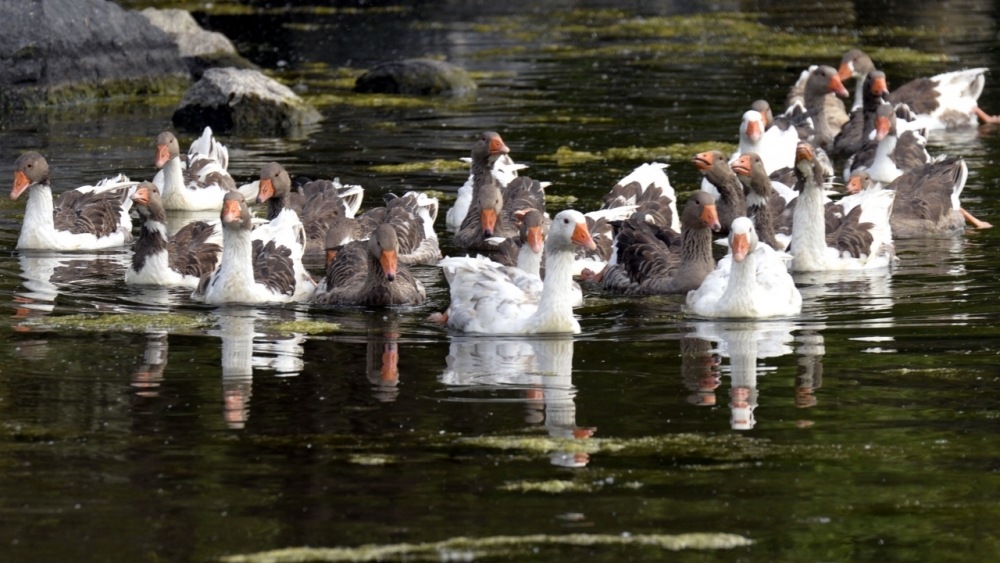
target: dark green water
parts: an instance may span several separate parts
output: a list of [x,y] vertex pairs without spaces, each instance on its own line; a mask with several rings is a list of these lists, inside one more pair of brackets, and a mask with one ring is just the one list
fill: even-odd
[[[712,323],[684,318],[679,298],[623,299],[591,288],[579,313],[584,334],[571,338],[491,339],[451,334],[423,320],[446,305],[447,287],[435,267],[418,270],[431,291],[427,305],[410,309],[206,308],[190,304],[183,291],[137,290],[122,282],[130,250],[63,256],[14,252],[24,203],[2,200],[0,212],[0,408],[0,561],[205,561],[274,549],[434,543],[460,537],[545,536],[509,545],[444,543],[398,557],[422,560],[919,561],[990,561],[1000,558],[996,527],[1000,512],[1000,361],[1000,253],[996,229],[937,240],[896,242],[901,266],[891,273],[801,278],[802,316],[784,322]],[[418,189],[453,191],[464,181],[464,170],[375,172],[372,166],[459,159],[481,130],[498,130],[532,177],[554,182],[549,194],[574,197],[577,209],[595,209],[603,192],[643,160],[603,159],[562,165],[544,158],[563,146],[586,151],[720,141],[735,144],[740,114],[761,96],[780,108],[786,88],[807,63],[835,64],[848,44],[882,49],[891,86],[919,76],[970,66],[1000,67],[996,12],[988,2],[909,3],[871,8],[865,3],[630,3],[619,12],[433,2],[391,10],[196,12],[202,22],[233,37],[242,52],[318,101],[333,94],[355,103],[323,103],[323,125],[296,139],[226,138],[234,177],[249,181],[265,161],[278,160],[296,174],[362,183],[369,208],[387,191]],[[121,171],[140,179],[153,176],[153,137],[169,125],[173,102],[128,100],[4,118],[0,130],[0,174],[8,179],[17,153],[32,148],[48,156],[57,192]],[[472,98],[403,106],[368,106],[332,84],[341,67],[366,68],[385,58],[439,55],[479,73],[480,88]],[[963,155],[971,169],[963,200],[972,213],[999,224],[1000,130],[987,128],[932,139],[930,152]],[[184,323],[168,330],[145,329],[144,315],[113,331],[63,327],[51,319],[80,314],[173,315]],[[705,547],[672,551],[628,540],[647,535],[707,534]],[[340,331],[321,335],[287,334],[274,327],[287,319],[336,322]],[[699,178],[686,153],[671,160],[670,179],[679,191],[694,190]],[[625,537],[621,545],[568,546],[549,542],[571,534]],[[982,107],[998,114],[998,79],[989,76]],[[753,541],[725,549],[722,533]]]

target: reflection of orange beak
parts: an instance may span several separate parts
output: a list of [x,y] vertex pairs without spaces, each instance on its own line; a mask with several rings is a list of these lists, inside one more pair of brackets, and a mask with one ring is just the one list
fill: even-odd
[[535,227],[529,227],[527,235],[527,242],[531,249],[535,254],[542,252],[544,239],[541,226],[537,226]]
[[842,81],[850,79],[853,75],[853,72],[847,62],[843,62],[840,66],[838,70],[838,78]]
[[813,161],[813,153],[812,148],[809,144],[803,143],[796,146],[796,162],[803,160],[811,162]]
[[586,223],[577,223],[572,236],[571,241],[575,244],[583,247],[588,250],[596,250],[596,244],[593,240],[590,234]]
[[854,194],[858,193],[863,190],[862,180],[860,176],[852,176],[848,182],[847,187],[848,194]]
[[271,179],[267,178],[259,180],[259,188],[256,203],[260,204],[266,201],[274,195],[274,187]]
[[752,167],[751,160],[749,156],[744,155],[739,158],[736,162],[731,165],[732,170],[739,175],[748,176],[750,175]]
[[156,154],[155,165],[158,169],[163,167],[170,159],[169,149],[168,149],[167,145],[157,145],[157,150]]
[[144,187],[139,187],[136,191],[131,197],[132,201],[140,205],[148,205],[149,201],[149,193],[148,189]]
[[328,250],[326,254],[326,265],[328,266],[333,262],[337,255],[337,251],[335,250]]
[[890,129],[890,122],[889,118],[883,117],[878,117],[876,121],[876,140],[879,141],[883,140],[889,133]]
[[708,170],[713,165],[714,159],[712,152],[704,152],[696,154],[693,160],[694,165],[700,170]]
[[225,223],[234,223],[242,221],[242,215],[239,203],[240,202],[231,200],[232,201],[225,201],[224,204],[221,216],[221,220]]
[[384,273],[387,280],[391,282],[395,280],[397,269],[397,257],[395,251],[383,250],[383,251],[379,260]]
[[761,138],[762,134],[762,130],[761,125],[758,121],[751,121],[747,124],[746,133],[747,137],[752,141],[757,141]]
[[500,137],[496,136],[491,140],[489,149],[491,156],[496,156],[510,153],[509,149]]
[[714,205],[706,205],[701,216],[701,220],[710,227],[712,231],[717,232],[721,230],[721,225],[719,221],[716,206]]
[[398,349],[396,343],[386,343],[382,357],[381,380],[388,382],[394,382],[398,381]]
[[495,229],[497,218],[497,212],[493,209],[483,209],[481,212],[481,221],[484,237],[492,237]]
[[832,76],[829,83],[829,90],[835,94],[840,97],[848,97],[849,95],[841,80],[838,76]]
[[20,171],[16,171],[14,174],[14,180],[11,193],[11,199],[16,200],[25,190],[31,183],[24,173]]
[[871,90],[871,94],[880,95],[889,91],[888,90],[886,79],[883,76],[883,78],[876,78],[873,82]]
[[747,234],[743,233],[734,235],[731,249],[734,262],[741,262],[745,259],[747,254],[749,251],[749,243]]

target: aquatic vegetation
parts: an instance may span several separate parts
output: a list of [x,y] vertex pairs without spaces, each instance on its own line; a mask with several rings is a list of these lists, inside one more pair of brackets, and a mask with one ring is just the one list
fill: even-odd
[[337,332],[341,328],[339,324],[327,322],[319,321],[296,320],[279,322],[266,325],[266,330],[277,333],[288,334],[294,333],[310,335]]
[[344,561],[421,560],[441,561],[450,552],[454,558],[465,560],[494,556],[504,556],[529,555],[539,548],[565,546],[624,548],[650,547],[673,551],[692,549],[702,550],[729,549],[753,545],[755,541],[739,535],[719,533],[692,533],[678,535],[656,534],[627,534],[615,535],[593,534],[498,536],[479,538],[458,537],[433,543],[369,545],[340,548],[292,548],[245,555],[224,556],[220,559],[227,563],[286,563],[312,561],[338,562]]
[[424,190],[422,193],[426,194],[428,197],[432,197],[437,199],[440,201],[449,201],[453,200],[457,198],[457,193],[453,192],[446,192],[435,190]]
[[718,150],[728,154],[736,150],[737,145],[729,143],[709,141],[696,143],[676,143],[663,147],[653,147],[649,148],[639,147],[610,148],[601,152],[577,151],[565,146],[560,146],[554,154],[538,156],[539,160],[555,161],[560,167],[602,160],[642,160],[646,161],[665,160],[685,160],[689,159],[699,152]]
[[85,314],[45,317],[31,320],[28,324],[41,329],[62,330],[73,330],[93,332],[127,332],[166,331],[173,332],[199,329],[213,324],[211,317],[204,315],[191,315],[176,313],[160,312],[156,314],[134,313],[112,314]]
[[464,170],[469,168],[468,163],[458,160],[435,159],[430,161],[421,161],[396,164],[376,165],[368,167],[369,170],[376,172],[390,174],[394,174],[424,171],[428,171],[443,172],[457,170]]
[[390,455],[368,454],[353,454],[348,457],[348,462],[359,465],[372,466],[377,466],[398,463],[398,458]]
[[335,105],[348,105],[356,107],[412,108],[433,105],[434,100],[430,98],[421,98],[396,95],[374,94],[361,94],[350,92],[346,92],[338,94],[312,94],[308,92],[302,96],[306,101],[316,107]]
[[594,488],[589,484],[563,480],[550,480],[538,482],[526,481],[508,482],[501,486],[500,490],[516,492],[542,492],[552,494],[579,492],[591,492]]

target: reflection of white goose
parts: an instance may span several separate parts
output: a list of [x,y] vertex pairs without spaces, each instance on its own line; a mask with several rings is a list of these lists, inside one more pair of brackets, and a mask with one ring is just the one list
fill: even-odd
[[822,359],[825,354],[824,338],[820,330],[825,327],[821,326],[815,329],[803,331],[794,338],[798,344],[796,351],[798,356],[797,365],[795,403],[797,408],[808,408],[816,405],[816,398],[813,394],[814,390],[822,387]]
[[[487,341],[479,339],[452,340],[446,368],[439,380],[453,390],[472,392],[487,390],[491,393],[504,387],[521,391],[528,410],[526,420],[532,423],[542,422],[549,435],[556,438],[585,439],[593,434],[594,428],[581,428],[576,425],[575,388],[572,383],[573,339],[566,338],[537,340],[511,339]],[[583,467],[589,460],[586,454],[566,452],[553,452],[550,457],[552,464],[569,467]]]
[[19,308],[26,309],[17,313],[21,316],[27,316],[32,311],[43,313],[51,312],[55,306],[55,301],[61,291],[60,285],[66,285],[69,293],[80,289],[81,280],[91,277],[105,279],[110,276],[111,271],[124,271],[129,259],[129,254],[116,252],[104,254],[62,254],[45,251],[20,251],[18,258],[21,269],[22,284],[27,291],[16,292],[16,299]]
[[147,339],[143,354],[143,362],[133,374],[131,386],[135,389],[138,396],[147,397],[154,397],[158,395],[158,390],[163,379],[163,372],[167,364],[168,350],[168,335],[166,331],[152,331],[147,334]]
[[754,411],[758,404],[757,375],[758,370],[774,369],[757,366],[758,358],[775,357],[792,353],[792,348],[787,344],[793,340],[791,332],[796,326],[790,323],[766,323],[741,322],[737,323],[695,323],[695,331],[689,335],[718,343],[716,352],[722,356],[730,358],[728,369],[723,365],[722,372],[728,371],[731,378],[731,425],[734,430],[748,430],[753,428],[755,424]]

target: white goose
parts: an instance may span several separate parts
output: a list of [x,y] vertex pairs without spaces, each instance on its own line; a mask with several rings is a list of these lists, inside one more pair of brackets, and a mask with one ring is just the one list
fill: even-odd
[[798,314],[801,310],[802,298],[786,268],[786,262],[791,256],[778,252],[759,240],[752,221],[744,216],[733,221],[729,236],[729,253],[718,264],[717,268],[707,276],[698,289],[688,292],[686,302],[691,312],[699,316],[714,318],[758,318],[785,317]]
[[585,217],[577,211],[565,210],[554,218],[545,244],[546,264],[546,278],[540,295],[527,292],[517,285],[513,279],[498,271],[487,280],[481,279],[481,270],[467,267],[465,259],[447,258],[440,262],[451,287],[451,304],[446,314],[433,316],[434,320],[447,323],[451,327],[467,332],[495,334],[529,334],[566,332],[580,333],[580,326],[573,314],[571,298],[572,275],[575,246],[594,248],[594,243],[587,229]]
[[228,163],[228,149],[213,138],[211,128],[206,127],[201,137],[192,143],[186,156],[181,157],[178,141],[173,134],[167,131],[160,133],[157,137],[156,167],[161,169],[153,179],[153,183],[161,192],[164,208],[170,210],[195,211],[212,211],[221,209],[224,195],[237,188],[235,182],[227,171]]
[[129,193],[136,184],[123,175],[101,181],[95,186],[84,186],[65,192],[53,203],[49,166],[43,156],[36,152],[26,152],[16,160],[11,198],[16,199],[27,190],[29,197],[16,249],[60,250],[91,250],[125,245],[132,242]]
[[252,304],[261,303],[282,303],[304,301],[310,297],[317,286],[304,268],[301,259],[304,250],[305,238],[303,226],[294,212],[286,209],[269,223],[251,231],[252,216],[241,193],[234,191],[225,194],[221,218],[223,229],[223,252],[219,268],[210,276],[204,276],[191,299],[211,304],[234,303]]

